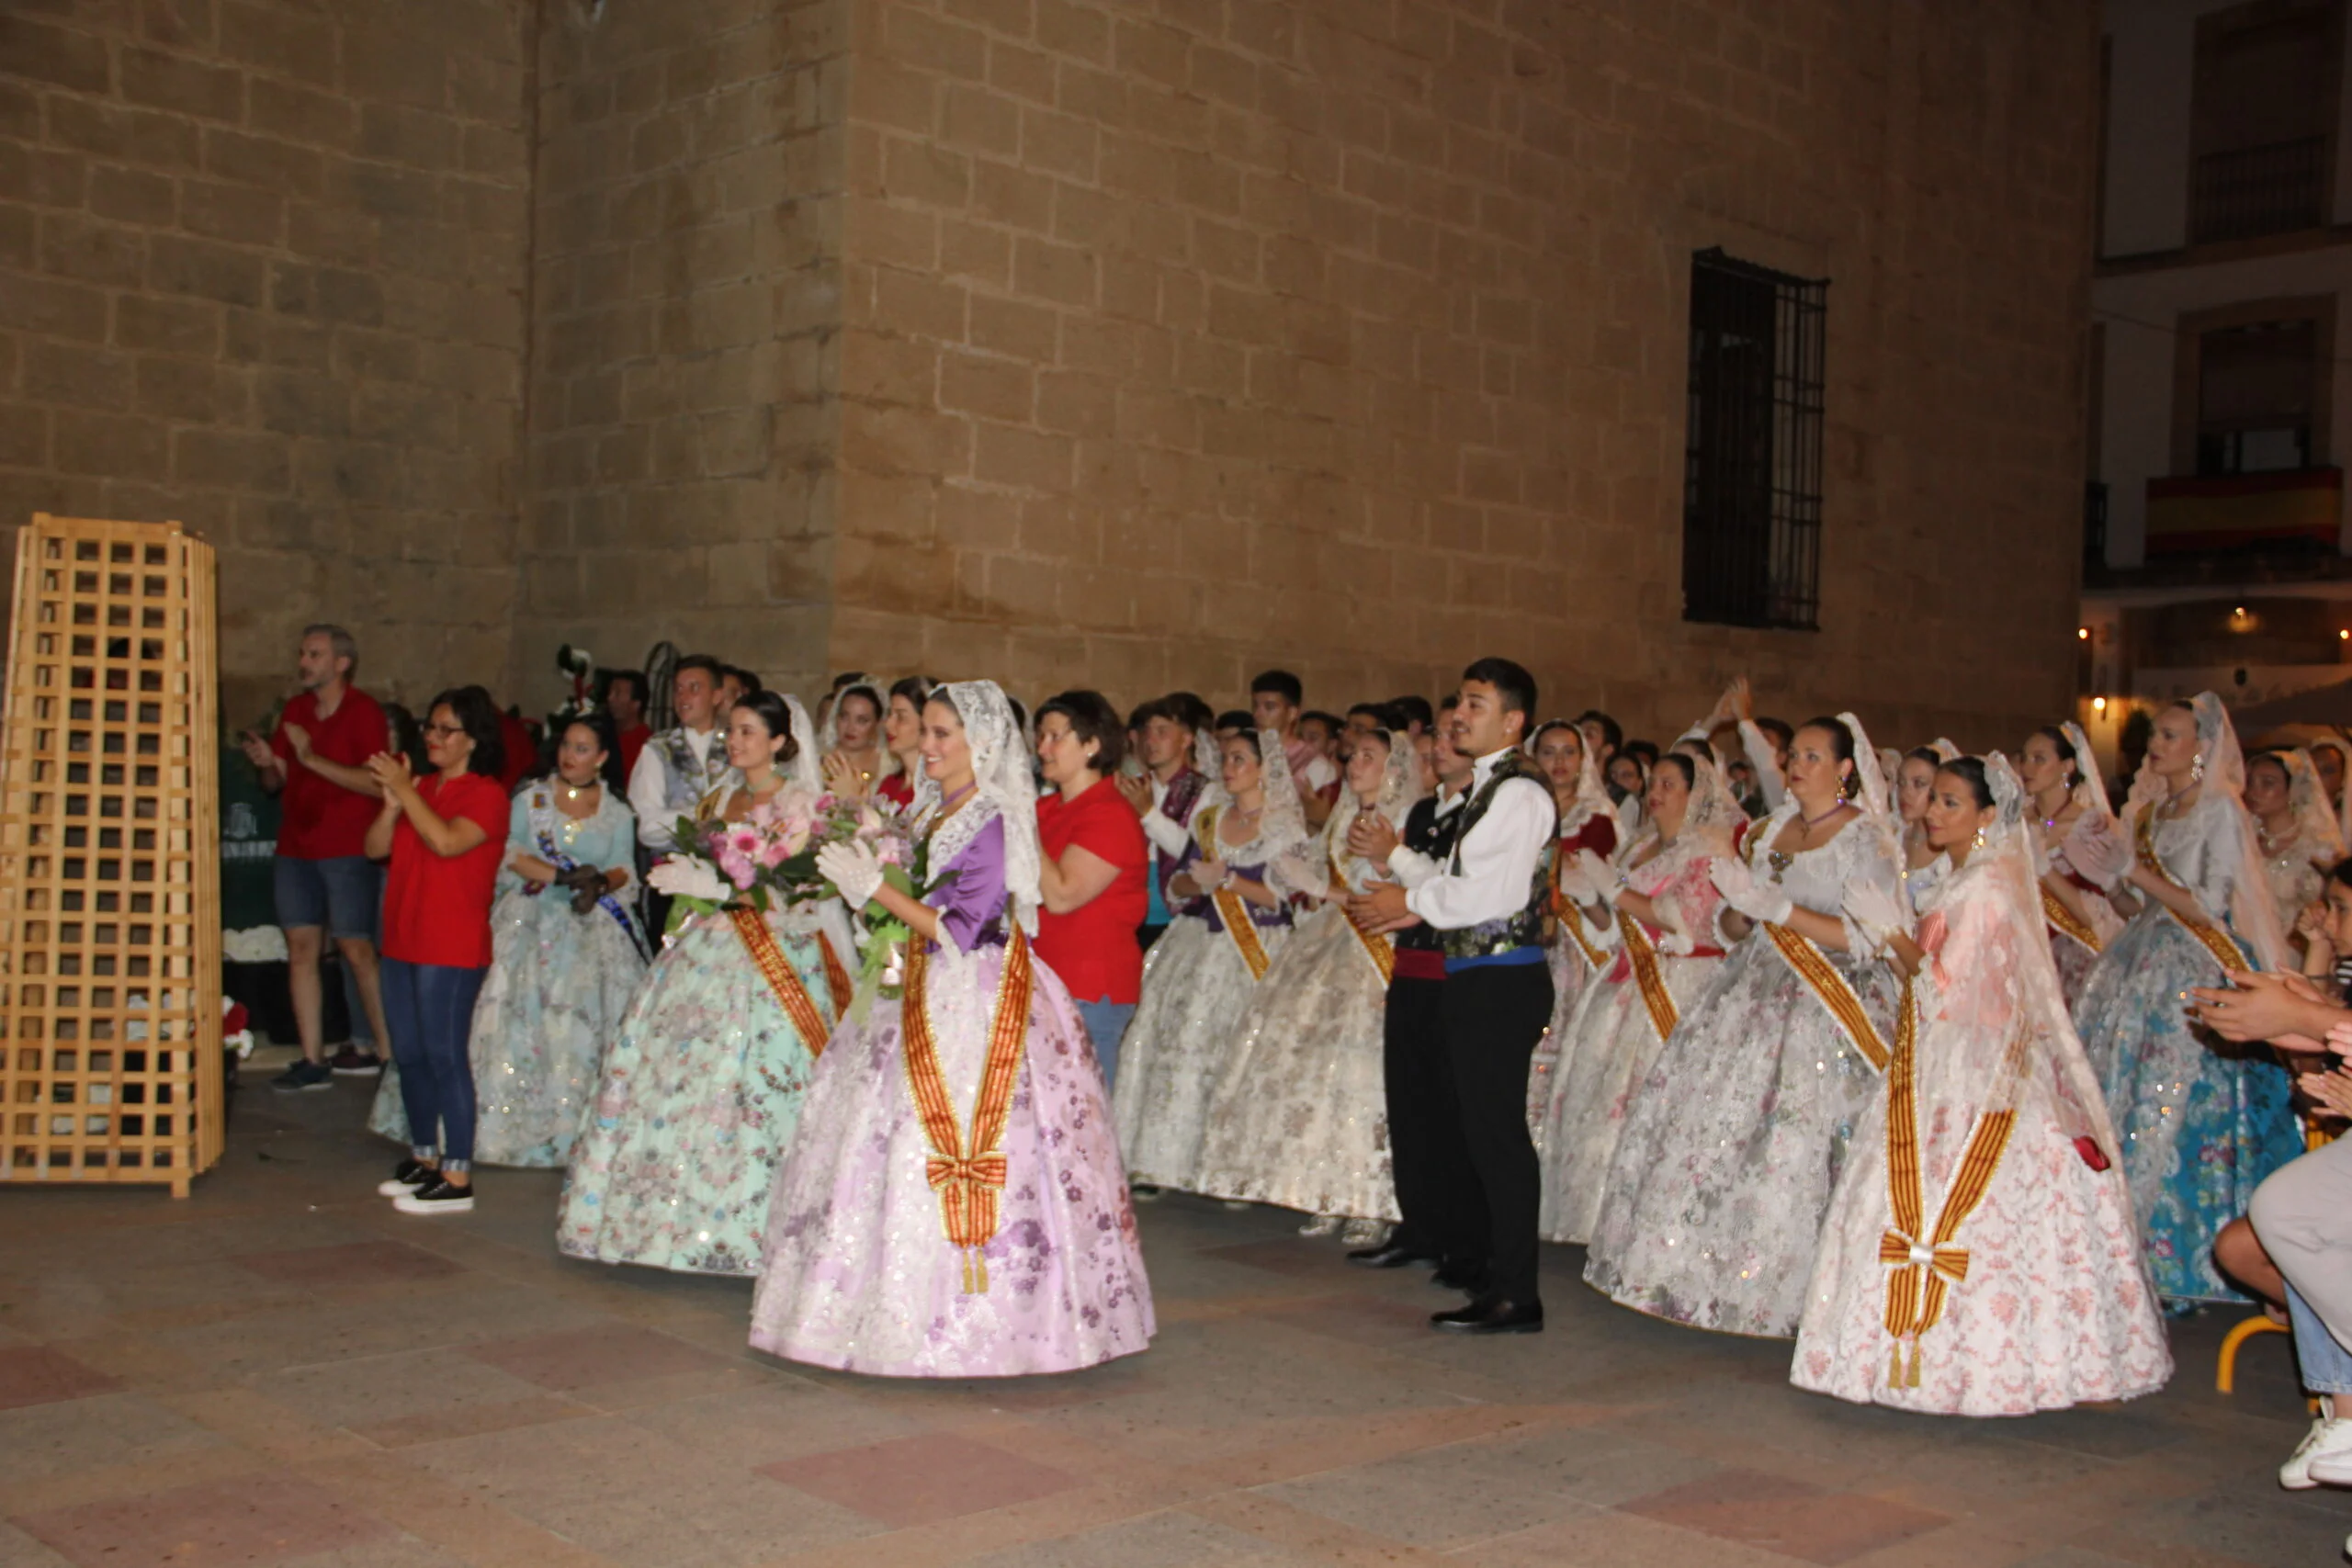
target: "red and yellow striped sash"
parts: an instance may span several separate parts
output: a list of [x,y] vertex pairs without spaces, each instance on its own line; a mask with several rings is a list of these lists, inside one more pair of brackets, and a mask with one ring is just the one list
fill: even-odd
[[1575,902],[1563,895],[1555,898],[1560,930],[1567,935],[1573,946],[1582,956],[1596,975],[1604,973],[1608,966],[1607,954],[1587,936],[1582,912]]
[[[779,1006],[798,1032],[813,1058],[821,1055],[831,1031],[781,949],[760,910],[741,906],[731,906],[726,911],[754,964],[765,979]],[[832,959],[829,946],[825,956]]]
[[[1889,1194],[1894,1225],[1883,1233],[1879,1260],[1890,1267],[1884,1323],[1894,1343],[1890,1352],[1888,1387],[1920,1386],[1918,1338],[1940,1321],[1951,1286],[1965,1280],[1971,1265],[1968,1250],[1952,1244],[1959,1231],[1987,1193],[2015,1122],[2014,1109],[1979,1115],[1932,1232],[1925,1231],[1924,1172],[1917,1129],[1918,1111],[1915,1095],[1917,1031],[1912,987],[1905,981],[1888,1082],[1887,1147]],[[1906,1339],[1912,1351],[1906,1371],[1901,1351]]]
[[984,1251],[999,1225],[998,1196],[1006,1185],[1010,1171],[1001,1144],[1025,1051],[1033,975],[1027,941],[1016,923],[1010,931],[994,1007],[991,1032],[967,1142],[959,1131],[926,1009],[927,943],[918,939],[909,942],[902,1004],[903,1049],[910,1090],[931,1152],[925,1167],[928,1184],[939,1193],[945,1237],[962,1257],[964,1292],[983,1294],[989,1290]]
[[1840,1030],[1877,1070],[1885,1071],[1890,1054],[1852,986],[1814,942],[1787,926],[1769,923],[1763,928],[1792,968],[1823,1003]]
[[2101,946],[2096,931],[2051,888],[2044,886],[2041,890],[2042,906],[2046,920],[2052,930],[2073,940],[2094,953],[2100,952]]
[[1228,936],[1250,972],[1253,981],[1262,979],[1271,963],[1270,955],[1245,901],[1229,884],[1219,888],[1211,896]]
[[[1347,923],[1373,964],[1385,989],[1393,981],[1395,964],[1395,949],[1393,938],[1386,934],[1371,933],[1355,925],[1351,919]],[[1330,882],[1337,886],[1345,887],[1340,855],[1336,848],[1327,846]],[[1342,910],[1342,919],[1348,919]]]
[[1663,1042],[1673,1031],[1679,1020],[1679,1010],[1663,980],[1658,955],[1639,919],[1627,911],[1619,910],[1619,924],[1629,963],[1645,1004],[1659,1039]]

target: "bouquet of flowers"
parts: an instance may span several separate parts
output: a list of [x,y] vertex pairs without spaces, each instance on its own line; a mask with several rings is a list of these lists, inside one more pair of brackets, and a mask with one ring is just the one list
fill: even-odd
[[899,818],[868,801],[786,788],[737,821],[679,819],[673,837],[677,851],[652,877],[655,886],[673,895],[679,908],[706,915],[734,904],[763,909],[814,903],[838,892],[817,866],[817,852],[828,844],[863,844],[890,871],[907,866],[915,854]]

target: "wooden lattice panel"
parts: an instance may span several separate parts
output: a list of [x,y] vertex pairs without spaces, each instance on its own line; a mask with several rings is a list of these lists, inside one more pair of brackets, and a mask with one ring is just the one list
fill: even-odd
[[213,550],[177,525],[36,516],[19,536],[0,749],[0,1181],[168,1181],[175,1197],[220,1155],[223,1138]]

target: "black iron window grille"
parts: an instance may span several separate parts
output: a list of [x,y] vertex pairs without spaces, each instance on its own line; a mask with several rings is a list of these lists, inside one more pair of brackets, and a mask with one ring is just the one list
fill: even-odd
[[1807,280],[1731,258],[1717,248],[1696,254],[1692,264],[1683,551],[1684,618],[1690,621],[1810,630],[1817,627],[1824,392],[1823,371],[1826,280]]
[[2191,228],[2195,243],[2206,243],[2307,230],[2324,224],[2326,168],[2326,140],[2317,134],[2270,144],[2203,155],[2196,160]]

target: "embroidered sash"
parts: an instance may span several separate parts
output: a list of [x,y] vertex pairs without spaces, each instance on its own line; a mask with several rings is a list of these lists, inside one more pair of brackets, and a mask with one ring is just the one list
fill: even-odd
[[2101,945],[2097,934],[2087,922],[2075,913],[2054,891],[2045,886],[2041,890],[2042,906],[2046,919],[2052,930],[2070,938],[2094,953],[2100,952]]
[[[1272,960],[1243,898],[1227,884],[1209,895],[1229,939],[1250,972],[1253,982],[1262,978]],[[1215,855],[1220,846],[1216,836],[1223,809],[1212,807],[1204,813],[1194,837],[1205,854]]]
[[1796,975],[1815,992],[1840,1030],[1875,1068],[1884,1072],[1891,1055],[1852,986],[1814,942],[1784,925],[1768,923],[1763,928]]
[[820,931],[818,935],[828,989],[836,1018],[845,1013],[854,998],[854,984],[842,961],[837,953],[830,938]]
[[[2159,907],[2200,942],[2226,970],[2245,971],[2256,968],[2232,936],[2218,924],[2187,918],[2157,900]],[[2135,833],[2135,847],[2140,863],[2177,890],[2195,900],[2196,894],[2172,874],[2157,855],[2154,840],[2154,807],[2142,812]]]
[[[637,924],[618,900],[609,891],[598,897],[597,906],[617,923],[642,957],[648,955],[646,940]],[[579,863],[558,848],[549,830],[543,828],[537,834],[537,842],[542,857],[560,872],[569,872],[577,868]]]
[[[1922,1163],[1915,1094],[1917,1030],[1912,986],[1906,981],[1902,994],[1896,1040],[1889,1071],[1887,1141],[1888,1178],[1893,1226],[1883,1233],[1879,1260],[1890,1268],[1884,1324],[1894,1343],[1890,1351],[1888,1387],[1920,1387],[1919,1338],[1940,1320],[1951,1285],[1965,1281],[1971,1263],[1967,1249],[1951,1244],[1962,1226],[1986,1195],[2014,1124],[2014,1109],[1979,1115],[1931,1232],[1926,1231]],[[1906,1371],[1901,1351],[1906,1339],[1912,1351]]]
[[[1384,989],[1392,983],[1395,970],[1396,950],[1393,938],[1385,933],[1377,934],[1367,932],[1348,918],[1348,925],[1374,967]],[[1340,854],[1327,844],[1327,856],[1329,866],[1329,880],[1336,885],[1344,886]]]
[[1559,927],[1596,975],[1604,973],[1608,966],[1608,956],[1587,935],[1583,915],[1576,902],[1566,895],[1559,885],[1563,859],[1556,840],[1552,846],[1552,908]]
[[758,910],[741,906],[730,906],[725,910],[750,955],[766,981],[776,1000],[799,1034],[813,1058],[820,1056],[831,1032]]
[[1619,925],[1623,938],[1624,949],[1645,1007],[1661,1042],[1670,1035],[1679,1021],[1679,1010],[1663,980],[1658,956],[1642,924],[1630,911],[1619,910]]
[[903,1046],[910,1088],[932,1154],[925,1164],[928,1185],[939,1194],[945,1239],[961,1254],[964,1294],[986,1293],[989,1288],[984,1251],[999,1226],[998,1196],[1008,1181],[1009,1166],[1001,1146],[1024,1054],[1033,980],[1029,946],[1018,924],[1012,922],[992,1016],[990,1035],[967,1141],[960,1134],[926,1009],[927,944],[918,940],[909,943],[902,1005]]

